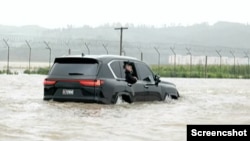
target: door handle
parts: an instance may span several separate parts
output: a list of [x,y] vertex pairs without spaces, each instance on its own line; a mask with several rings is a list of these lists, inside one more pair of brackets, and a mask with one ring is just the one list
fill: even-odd
[[127,83],[127,84],[130,88],[132,85],[133,84]]
[[144,88],[149,88],[149,86],[145,85],[144,84]]

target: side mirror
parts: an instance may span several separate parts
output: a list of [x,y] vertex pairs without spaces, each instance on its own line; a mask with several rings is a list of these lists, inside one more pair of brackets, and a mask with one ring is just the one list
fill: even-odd
[[150,75],[142,80],[149,82],[153,82],[154,80],[153,76]]
[[160,81],[161,83],[160,76],[156,74],[157,75],[154,75],[155,84],[158,85],[159,83]]

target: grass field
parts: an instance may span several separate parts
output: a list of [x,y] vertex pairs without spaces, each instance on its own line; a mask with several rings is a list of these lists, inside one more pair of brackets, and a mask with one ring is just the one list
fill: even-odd
[[172,77],[191,78],[250,78],[250,69],[248,65],[236,65],[238,66],[230,65],[221,65],[223,66],[215,65],[209,65],[206,67],[203,65],[192,65],[194,66],[186,65],[175,65],[177,66],[171,65],[167,65],[158,67],[157,65],[153,65],[152,67],[151,65],[152,70],[157,74],[158,74],[163,77]]
[[[193,66],[187,65],[175,65],[177,66],[171,65],[162,65],[158,67],[158,65],[152,65],[151,68],[155,74],[159,74],[162,77],[169,77],[190,78],[238,78],[249,79],[250,77],[250,67],[247,65],[235,65],[237,66],[231,65],[221,65],[223,66],[217,65],[209,65],[206,67],[203,65],[191,65]],[[42,66],[40,67],[32,67],[30,71],[26,68],[22,68],[21,73],[30,74],[48,74],[49,70],[49,67]],[[17,74],[21,72],[14,69],[10,69],[8,73],[11,74]],[[2,70],[0,70],[0,74],[6,74],[6,69]]]

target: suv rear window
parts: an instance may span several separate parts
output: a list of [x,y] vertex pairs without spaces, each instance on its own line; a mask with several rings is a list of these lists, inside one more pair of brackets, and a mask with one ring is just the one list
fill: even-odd
[[110,66],[114,73],[117,78],[122,78],[122,75],[120,63],[119,61],[115,61],[111,63]]
[[97,74],[98,64],[97,60],[93,59],[81,58],[57,58],[55,61],[53,66],[50,72],[50,75],[64,76],[75,75],[90,76],[94,76]]

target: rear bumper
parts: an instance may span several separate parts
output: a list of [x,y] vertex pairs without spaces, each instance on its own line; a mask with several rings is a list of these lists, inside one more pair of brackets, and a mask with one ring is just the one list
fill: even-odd
[[52,96],[44,96],[44,98],[42,99],[46,100],[50,100],[64,102],[76,102],[91,103],[96,103],[107,104],[111,104],[111,102],[104,98],[94,97],[85,97],[87,96],[83,97],[68,97]]

